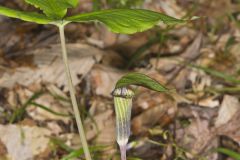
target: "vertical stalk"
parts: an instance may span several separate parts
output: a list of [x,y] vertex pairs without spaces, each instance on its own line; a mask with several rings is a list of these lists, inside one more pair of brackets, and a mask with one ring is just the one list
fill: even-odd
[[86,138],[84,131],[83,125],[81,120],[80,113],[78,107],[76,98],[75,94],[75,90],[72,81],[72,79],[69,67],[67,53],[65,41],[64,29],[64,25],[59,25],[59,30],[61,42],[62,50],[62,56],[64,63],[64,67],[68,83],[68,85],[70,93],[71,100],[74,112],[75,117],[77,124],[78,130],[80,137],[84,152],[86,160],[91,160],[91,156],[89,150]]
[[120,146],[121,159],[122,160],[127,160],[126,155],[126,145],[120,145],[119,148]]

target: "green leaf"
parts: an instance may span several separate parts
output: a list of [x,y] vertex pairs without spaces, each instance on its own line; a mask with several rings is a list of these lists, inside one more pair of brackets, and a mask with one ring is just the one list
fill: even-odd
[[120,88],[125,87],[131,85],[143,86],[143,87],[159,92],[167,92],[170,90],[155,80],[146,75],[145,75],[141,73],[129,73],[124,76],[119,80],[118,81],[116,85],[116,88]]
[[68,152],[70,152],[74,151],[74,149],[65,144],[66,143],[62,140],[54,137],[51,137],[50,139],[53,144]]
[[35,95],[33,95],[19,108],[15,110],[10,119],[10,123],[13,123],[23,119],[24,115],[26,112],[27,107],[31,104],[31,102],[37,99],[44,94],[42,93],[44,92],[40,91],[35,93],[33,94]]
[[131,34],[136,32],[140,32],[151,28],[155,25],[159,23],[161,21],[168,25],[181,23],[185,22],[184,20],[180,20],[160,13],[142,9],[115,9],[111,10],[105,10],[88,13],[81,14],[69,17],[66,18],[66,20],[74,22],[100,21],[105,24],[112,31],[118,33]]
[[[61,159],[62,160],[73,160],[77,158],[78,158],[84,154],[84,152],[83,148],[79,148],[81,149],[71,151],[70,153]],[[106,148],[104,147],[106,146],[93,146],[89,147],[90,152],[93,152],[100,151]]]
[[30,105],[34,105],[34,106],[42,109],[55,115],[60,116],[67,117],[71,117],[71,115],[67,114],[59,113],[51,109],[49,108],[51,107],[47,107],[41,104],[35,103],[36,102],[31,102]]
[[72,6],[72,8],[78,7],[76,6],[79,4],[79,0],[64,0]]
[[46,15],[51,18],[56,19],[54,20],[59,20],[63,18],[66,14],[67,12],[67,8],[72,8],[77,6],[78,2],[78,0],[24,0],[28,3],[35,6],[36,8],[40,8],[44,13]]
[[189,65],[189,66],[197,69],[202,70],[208,74],[209,74],[215,77],[223,79],[228,82],[234,83],[236,84],[240,84],[240,80],[235,77],[221,72],[213,69],[201,66],[190,64]]
[[3,15],[9,17],[20,19],[25,21],[34,22],[40,24],[47,24],[52,22],[53,21],[52,19],[45,16],[45,15],[34,12],[29,12],[19,11],[8,8],[1,6],[0,7],[0,15]]
[[229,149],[225,148],[217,148],[216,151],[220,153],[224,154],[236,160],[240,160],[240,153],[238,153]]

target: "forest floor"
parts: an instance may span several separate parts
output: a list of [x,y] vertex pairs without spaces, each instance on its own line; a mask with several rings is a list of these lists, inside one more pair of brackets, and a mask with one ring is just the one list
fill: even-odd
[[[129,160],[232,160],[233,151],[240,154],[240,31],[240,2],[236,0],[147,0],[139,5],[144,8],[164,13],[177,18],[197,16],[201,18],[186,24],[167,27],[161,24],[148,31],[131,35],[121,35],[112,33],[100,23],[70,24],[65,27],[70,66],[87,137],[94,160],[116,160],[120,159],[118,148],[115,141],[115,118],[113,100],[111,94],[118,79],[128,72],[142,72],[171,88],[175,88],[179,95],[175,100],[162,93],[158,93],[139,87],[133,102],[133,106],[131,126],[132,130],[127,153]],[[49,25],[44,26],[7,18],[0,16],[0,160],[57,160],[84,159],[71,105],[61,57],[60,41],[57,28]],[[23,10],[34,10],[21,0],[0,1],[0,5]],[[88,12],[92,10],[94,5],[91,0],[81,0],[80,6],[70,13]],[[99,8],[109,8],[115,4],[102,3]],[[227,154],[218,153],[219,148],[226,148]]]

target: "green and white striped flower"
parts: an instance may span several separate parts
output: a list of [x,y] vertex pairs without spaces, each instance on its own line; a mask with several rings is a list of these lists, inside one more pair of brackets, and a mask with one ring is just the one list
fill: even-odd
[[118,88],[113,91],[114,101],[115,110],[116,116],[116,124],[117,138],[117,142],[119,145],[121,152],[121,154],[122,160],[126,160],[126,145],[127,145],[130,134],[130,125],[131,115],[132,103],[132,99],[134,95],[134,92],[131,90],[124,87],[122,88]]
[[148,76],[141,73],[129,73],[120,78],[114,87],[116,88],[113,92],[115,109],[116,115],[117,137],[117,143],[119,144],[121,153],[121,160],[126,160],[126,148],[127,144],[130,134],[130,123],[131,117],[132,101],[134,94],[134,92],[126,87],[130,85],[140,86],[159,92],[165,92],[169,93],[170,90],[154,79]]

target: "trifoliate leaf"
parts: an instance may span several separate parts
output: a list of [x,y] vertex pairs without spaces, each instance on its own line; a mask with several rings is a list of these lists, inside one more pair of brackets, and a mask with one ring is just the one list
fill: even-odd
[[181,23],[185,22],[184,20],[180,20],[160,13],[142,9],[115,9],[111,10],[105,10],[94,12],[81,14],[69,17],[66,18],[66,20],[74,22],[100,21],[105,24],[112,31],[118,33],[131,34],[136,32],[140,32],[151,28],[155,25],[162,21],[163,22],[168,25]]
[[125,87],[131,85],[143,86],[144,87],[155,91],[162,92],[168,92],[169,90],[161,84],[155,80],[146,75],[145,75],[141,73],[131,73],[124,75],[116,84],[116,88],[120,88]]
[[0,15],[3,15],[9,17],[20,19],[25,21],[34,22],[40,24],[47,24],[53,21],[53,20],[45,16],[45,15],[33,12],[29,12],[19,11],[15,10],[0,6]]

